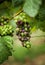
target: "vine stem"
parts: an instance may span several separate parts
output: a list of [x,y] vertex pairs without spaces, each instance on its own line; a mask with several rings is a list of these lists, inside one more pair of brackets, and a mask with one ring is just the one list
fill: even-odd
[[18,15],[22,12],[23,12],[22,8],[20,11],[15,14],[14,14],[13,18]]
[[24,11],[21,9],[20,10],[20,11],[13,15],[9,20],[15,19],[13,18],[15,17],[21,13],[22,12]]

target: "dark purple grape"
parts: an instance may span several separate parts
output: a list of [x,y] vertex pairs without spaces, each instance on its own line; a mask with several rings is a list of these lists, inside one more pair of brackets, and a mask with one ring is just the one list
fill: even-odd
[[22,25],[23,22],[19,20],[16,24],[18,25]]
[[24,26],[24,22],[23,21],[19,21],[15,24],[17,24],[17,26],[22,28]]
[[25,31],[26,30],[22,29],[19,31],[24,33]]
[[22,30],[22,32],[25,32],[25,30]]

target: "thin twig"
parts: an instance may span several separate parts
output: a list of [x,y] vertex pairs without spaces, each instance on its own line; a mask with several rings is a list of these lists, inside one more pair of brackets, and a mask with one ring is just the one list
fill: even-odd
[[22,12],[24,11],[21,9],[20,10],[20,11],[13,15],[10,20],[14,19],[14,17],[15,17],[21,13]]

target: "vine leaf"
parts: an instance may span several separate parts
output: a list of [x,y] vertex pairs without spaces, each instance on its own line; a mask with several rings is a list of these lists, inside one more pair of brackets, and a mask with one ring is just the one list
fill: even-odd
[[23,4],[24,0],[12,0],[13,7],[14,6],[20,6],[18,5]]
[[34,17],[35,17],[38,12],[39,9],[41,4],[42,0],[26,0],[23,8],[24,12],[26,12],[29,16]]

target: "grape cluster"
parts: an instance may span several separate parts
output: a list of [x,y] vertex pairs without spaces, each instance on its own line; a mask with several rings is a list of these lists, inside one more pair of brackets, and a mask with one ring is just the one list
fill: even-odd
[[9,24],[9,17],[7,17],[1,16],[0,19],[0,36],[11,35],[11,37],[13,33],[13,29],[12,25]]
[[30,22],[30,17],[25,13],[23,12],[21,13],[17,16],[14,18],[17,26],[16,27],[16,35],[17,35],[19,40],[21,41],[23,46],[27,48],[30,48],[31,47],[30,40],[30,27],[31,29],[30,25],[29,20]]
[[9,17],[7,17],[1,16],[0,19],[0,26],[7,25],[5,24],[9,23]]
[[11,35],[12,35],[13,31],[12,26],[7,24],[8,25],[0,26],[0,36]]
[[15,22],[18,22],[16,21],[21,20],[25,22],[30,22],[30,17],[25,13],[23,12],[21,13],[15,17],[14,18]]
[[31,29],[30,24],[29,22],[30,18],[26,13],[23,12],[21,13],[17,16],[14,18],[17,26],[16,27],[16,35],[17,35],[19,40],[21,41],[23,46],[27,48],[30,48],[31,47],[30,40],[30,27]]
[[[25,19],[25,22],[23,18],[23,20],[19,19],[18,19],[16,23],[17,27],[16,25],[16,35],[17,35],[19,40],[21,41],[23,46],[27,48],[30,48],[31,47],[30,42],[30,26],[29,22]],[[23,15],[24,18],[26,16],[24,15]],[[20,14],[22,15],[22,13]],[[22,17],[22,16],[21,16],[21,17]]]
[[19,40],[21,41],[23,46],[27,48],[30,48],[31,47],[30,40],[30,27],[31,29],[29,22],[30,17],[25,13],[24,12],[20,13],[17,17],[16,15],[15,20],[17,26],[16,27],[16,35],[17,35]]

